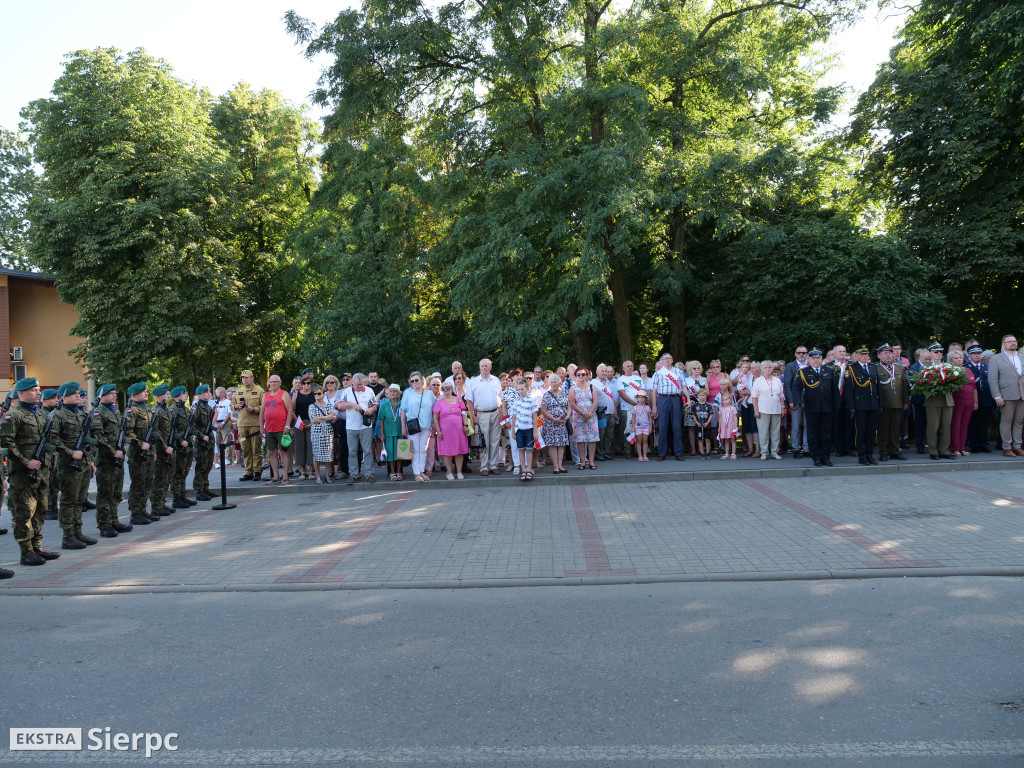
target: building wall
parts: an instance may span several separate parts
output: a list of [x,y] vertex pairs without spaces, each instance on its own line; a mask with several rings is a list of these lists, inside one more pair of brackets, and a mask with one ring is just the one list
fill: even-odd
[[[86,385],[87,377],[85,369],[75,361],[70,351],[84,339],[70,335],[70,330],[78,320],[78,313],[74,308],[59,301],[55,286],[52,282],[1,276],[7,280],[7,314],[9,321],[8,354],[0,360],[10,360],[9,347],[22,346],[28,376],[37,378],[42,387],[55,387],[71,379]],[[7,379],[3,392],[10,389],[14,362],[5,372]]]

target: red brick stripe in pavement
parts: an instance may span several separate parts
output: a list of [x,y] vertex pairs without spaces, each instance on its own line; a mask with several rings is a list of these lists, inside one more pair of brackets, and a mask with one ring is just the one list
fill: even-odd
[[587,570],[566,570],[564,576],[635,575],[635,569],[612,569],[608,557],[607,552],[594,516],[589,504],[586,487],[581,486],[572,486],[571,491],[573,504],[578,528],[582,539]]
[[276,579],[274,583],[335,583],[344,581],[348,574],[329,574],[333,569],[349,555],[364,541],[391,515],[395,512],[417,492],[405,491],[397,498],[384,506],[381,511],[367,519],[365,523],[343,541],[337,544],[333,551],[325,556],[315,565],[303,573],[283,576]]
[[917,561],[908,559],[849,529],[845,526],[774,490],[756,480],[744,480],[745,484],[789,508],[816,524],[821,526],[870,553],[880,557],[882,561],[865,561],[865,566],[869,568],[904,568],[941,567],[941,563],[934,561]]
[[[222,510],[212,509],[186,517],[181,517],[171,522],[172,518],[164,517],[160,523],[154,523],[154,528],[141,536],[133,536],[134,532],[126,533],[120,535],[133,537],[111,548],[103,550],[81,560],[76,560],[71,564],[42,578],[27,582],[19,580],[15,584],[14,579],[4,584],[4,588],[42,588],[66,586],[67,580],[77,573],[113,557],[118,556],[163,537],[185,526],[213,515]],[[238,504],[255,497],[245,497],[233,501]],[[139,526],[134,529],[139,532]]]
[[978,494],[987,496],[993,498],[1008,500],[1016,504],[1024,505],[1024,498],[1022,498],[966,484],[956,481],[947,479],[940,476],[929,474],[920,475],[927,479]]

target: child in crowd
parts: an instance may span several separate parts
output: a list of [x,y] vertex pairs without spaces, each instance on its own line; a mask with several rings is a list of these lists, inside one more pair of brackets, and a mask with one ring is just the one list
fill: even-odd
[[711,448],[711,431],[710,426],[714,416],[714,407],[707,400],[709,391],[705,388],[701,388],[696,395],[697,401],[690,406],[691,412],[695,427],[697,445],[702,461],[708,459]]
[[730,391],[723,389],[720,393],[718,438],[723,450],[722,459],[736,459],[736,445],[738,434],[738,408],[733,402],[733,397]]
[[517,382],[516,389],[519,396],[516,400],[508,404],[510,416],[514,416],[514,421],[516,445],[519,452],[519,465],[522,471],[520,479],[524,481],[533,479],[532,462],[532,449],[537,436],[537,428],[535,422],[534,415],[539,409],[536,400],[530,396],[531,383],[524,378]]
[[638,460],[644,462],[648,461],[648,443],[651,432],[651,410],[647,402],[646,391],[639,391],[636,395],[636,404],[633,410],[629,427],[629,431],[635,435]]

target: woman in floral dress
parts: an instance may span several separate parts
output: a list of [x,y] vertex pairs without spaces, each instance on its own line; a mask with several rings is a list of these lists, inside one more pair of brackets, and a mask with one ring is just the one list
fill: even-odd
[[[569,405],[572,410],[571,421],[574,438],[578,446],[579,462],[576,469],[590,468],[596,470],[595,460],[596,446],[599,439],[599,429],[596,415],[597,403],[597,395],[595,387],[590,383],[590,375],[586,368],[580,368],[575,371],[576,381],[569,390]],[[585,465],[585,459],[589,460]]]
[[569,414],[569,406],[568,395],[561,392],[561,378],[553,372],[547,378],[548,389],[543,395],[541,401],[541,413],[543,420],[541,435],[549,450],[553,468],[553,474],[559,474],[568,472],[562,466],[565,446],[569,445],[569,437],[566,425]]

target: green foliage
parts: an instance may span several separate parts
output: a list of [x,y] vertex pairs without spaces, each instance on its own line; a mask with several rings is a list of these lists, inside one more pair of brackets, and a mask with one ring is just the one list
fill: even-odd
[[6,268],[28,270],[34,268],[26,253],[28,236],[27,207],[38,182],[36,174],[32,167],[31,151],[27,143],[16,133],[0,128],[0,265]]
[[952,305],[940,329],[957,337],[979,334],[990,338],[1019,327],[1024,305],[1019,269],[1024,255],[1024,47],[1024,5],[994,0],[923,0],[902,29],[901,41],[859,104],[853,135],[871,148],[867,180],[888,195],[892,208],[892,223],[918,258],[934,266],[936,283],[947,295]]

